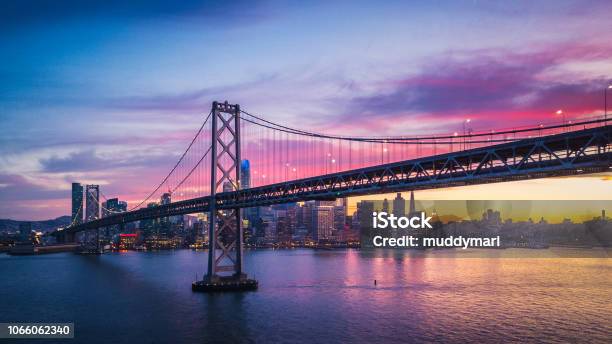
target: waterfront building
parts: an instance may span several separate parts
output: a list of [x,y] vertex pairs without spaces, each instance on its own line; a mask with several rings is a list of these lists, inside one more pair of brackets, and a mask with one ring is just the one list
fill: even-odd
[[373,234],[372,221],[372,213],[374,212],[375,206],[373,201],[362,201],[357,204],[357,210],[355,216],[356,220],[359,225],[360,236],[360,240],[362,247],[372,247],[370,239]]
[[261,239],[266,243],[272,243],[276,242],[277,238],[277,234],[276,221],[272,207],[269,206],[265,207],[260,207],[260,218],[259,225],[257,231],[257,236]]
[[167,193],[162,194],[160,201],[160,205],[166,205],[171,203],[171,193],[167,192]]
[[127,233],[120,233],[118,239],[119,239],[118,244],[118,248],[122,250],[126,250],[133,249],[137,241],[137,234]]
[[[145,237],[154,234],[159,234],[160,224],[160,220],[161,219],[158,218],[154,219],[149,219],[141,220],[139,223],[139,228],[143,230]],[[159,205],[155,202],[151,202],[147,204],[147,208],[153,208],[158,206]]]
[[312,239],[313,227],[313,223],[312,218],[313,209],[315,206],[315,201],[306,201],[303,205],[297,215],[298,227],[303,228],[306,234],[306,236],[310,236]]
[[281,209],[275,209],[274,213],[275,217],[276,234],[277,234],[276,242],[286,245],[290,244],[291,240],[291,230],[289,220],[287,214],[287,209]]
[[346,198],[341,198],[336,200],[333,210],[333,222],[334,236],[338,238],[342,236],[346,226]]
[[329,205],[318,205],[312,208],[312,236],[314,241],[328,240],[331,239],[332,235],[334,220],[334,207]]
[[[172,232],[172,228],[174,224],[176,228],[177,227],[182,227],[183,221],[183,216],[179,215],[179,216],[164,217],[159,220],[162,233],[170,235]],[[172,194],[169,192],[162,194],[160,201],[160,205],[167,205],[172,203]]]
[[287,224],[287,234],[290,236],[291,240],[293,236],[296,232],[297,226],[297,214],[299,207],[297,204],[294,203],[289,206],[288,206],[286,210]]

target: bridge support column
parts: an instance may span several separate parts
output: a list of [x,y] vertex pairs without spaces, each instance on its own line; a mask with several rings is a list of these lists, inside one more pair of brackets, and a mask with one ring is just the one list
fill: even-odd
[[209,240],[208,273],[202,281],[197,281],[192,284],[192,290],[205,292],[220,291],[252,290],[257,288],[258,282],[248,278],[243,271],[243,257],[242,253],[243,241],[241,209],[218,209],[216,202],[216,195],[218,191],[225,192],[232,192],[240,189],[240,165],[241,161],[240,146],[240,106],[231,104],[214,102],[211,111],[212,127],[211,168],[211,194],[209,220]]

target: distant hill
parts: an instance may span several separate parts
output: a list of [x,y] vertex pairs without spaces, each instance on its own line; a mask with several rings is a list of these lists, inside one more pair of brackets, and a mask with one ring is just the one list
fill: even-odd
[[48,220],[40,221],[20,221],[8,219],[0,219],[0,233],[7,232],[13,232],[18,230],[20,223],[31,222],[33,230],[45,232],[56,229],[56,228],[69,225],[71,221],[71,216],[62,216],[57,218]]

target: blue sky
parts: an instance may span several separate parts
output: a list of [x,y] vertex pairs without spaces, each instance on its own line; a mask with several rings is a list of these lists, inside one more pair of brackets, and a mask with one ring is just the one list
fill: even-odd
[[4,1],[0,20],[0,217],[41,219],[68,213],[69,183],[74,180],[104,184],[109,194],[137,194],[148,188],[166,171],[216,99],[240,103],[242,108],[286,124],[330,133],[363,134],[376,128],[378,135],[456,131],[467,112],[483,128],[515,125],[550,119],[552,112],[561,107],[573,118],[603,113],[602,89],[612,79],[612,3],[604,1],[431,1],[421,2],[387,1],[292,2],[256,1],[213,2],[191,1],[42,1]]

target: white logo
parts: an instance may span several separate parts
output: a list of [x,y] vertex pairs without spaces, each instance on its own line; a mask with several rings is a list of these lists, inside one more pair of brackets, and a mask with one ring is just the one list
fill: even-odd
[[388,214],[387,212],[373,212],[373,228],[378,229],[376,228],[384,229],[389,227],[395,229],[399,228],[404,229],[409,227],[414,229],[425,228],[432,228],[429,222],[431,219],[431,217],[425,217],[425,213],[421,211],[420,216],[406,217],[398,217],[392,214]]

